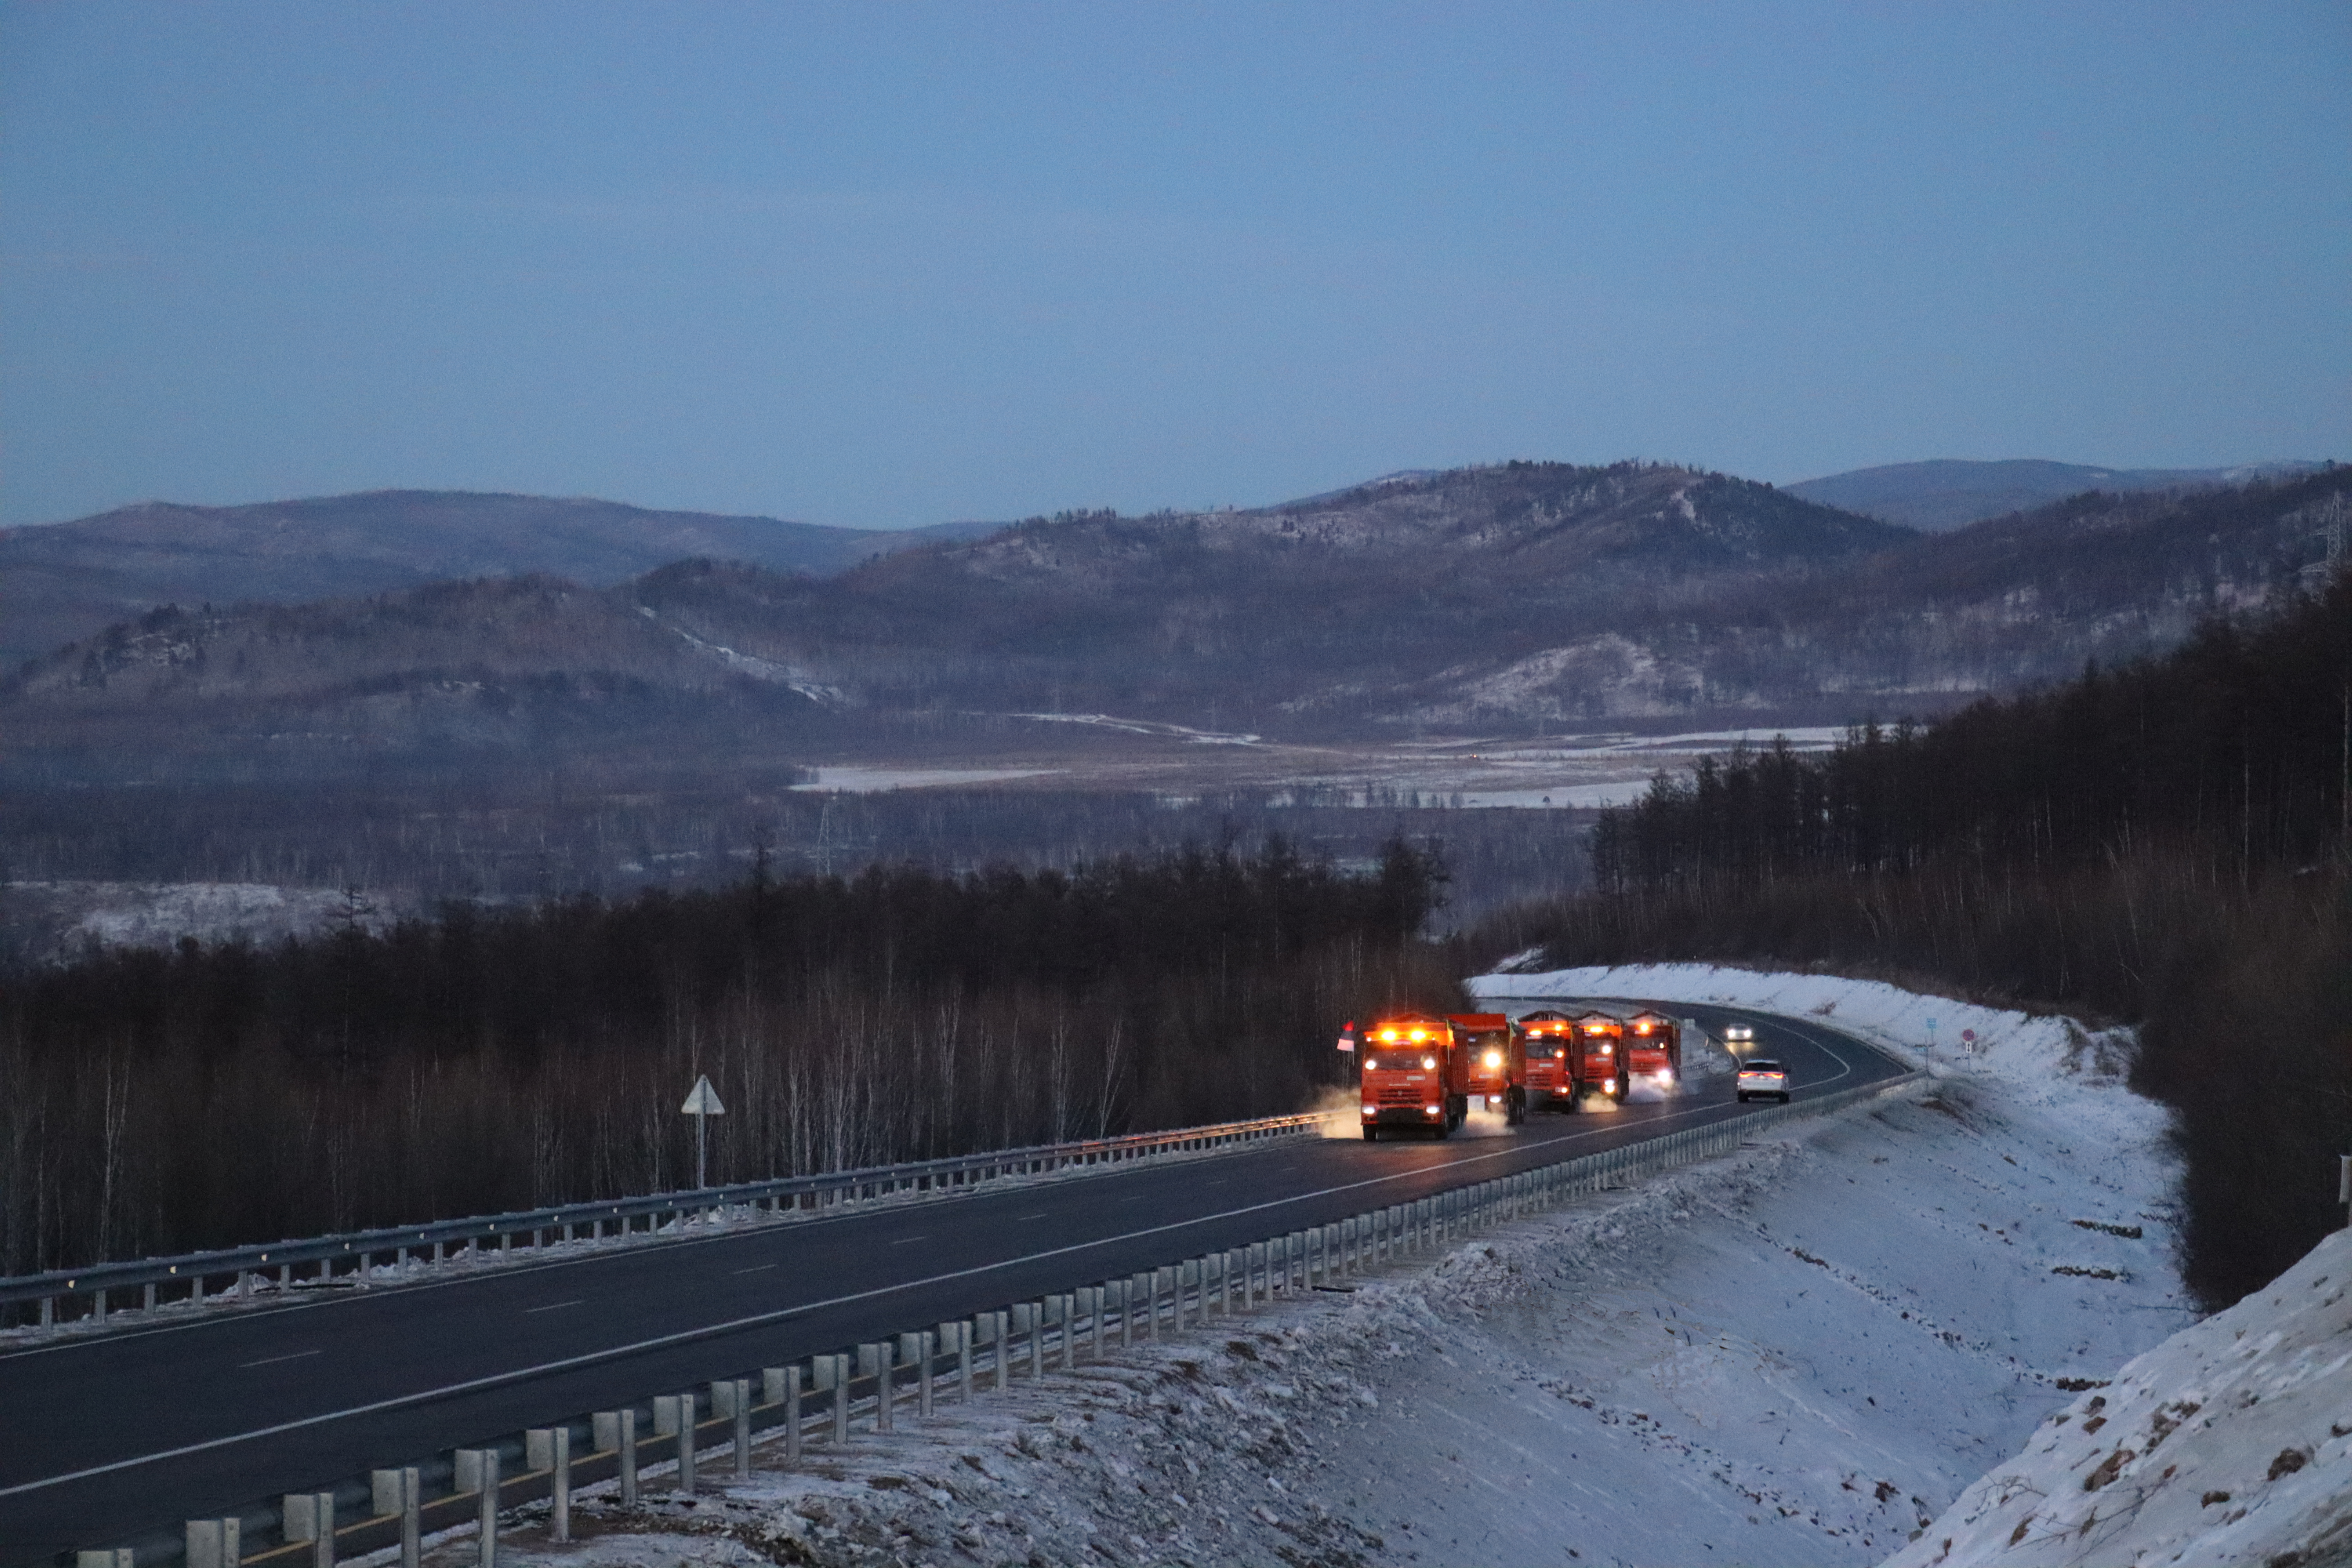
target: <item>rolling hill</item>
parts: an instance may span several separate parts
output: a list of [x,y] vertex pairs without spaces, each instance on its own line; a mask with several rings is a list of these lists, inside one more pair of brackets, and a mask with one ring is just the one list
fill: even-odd
[[2230,487],[2258,478],[2289,477],[2317,468],[2317,462],[2284,461],[2199,469],[2121,469],[2035,459],[1985,461],[1942,459],[1863,468],[1784,486],[1789,492],[1811,500],[1930,531],[1950,531],[1974,522],[2037,508],[2070,496],[2095,490],[2108,493]]
[[647,510],[604,500],[466,492],[393,490],[217,509],[150,502],[68,522],[0,530],[0,667],[10,666],[164,605],[287,604],[381,593],[441,580],[542,574],[595,586],[610,585],[671,562],[696,556],[740,561],[781,572],[826,574],[842,571],[876,553],[990,531],[997,525],[953,523],[917,531],[878,532],[761,518]]

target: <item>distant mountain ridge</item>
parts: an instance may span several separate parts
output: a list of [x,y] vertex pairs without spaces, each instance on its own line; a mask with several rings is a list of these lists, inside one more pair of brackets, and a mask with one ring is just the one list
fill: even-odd
[[1916,532],[1806,501],[1752,481],[1668,465],[1517,463],[1393,477],[1325,497],[1248,510],[1129,518],[1092,512],[1021,524],[983,539],[885,556],[822,584],[719,569],[669,567],[631,590],[667,624],[764,658],[879,706],[1097,710],[1162,721],[1327,732],[1415,706],[1414,692],[1558,647],[1580,627],[1619,624],[1715,584],[1860,559],[1917,539]]
[[34,662],[0,686],[0,770],[96,778],[179,762],[301,777],[390,763],[444,770],[626,752],[653,768],[712,779],[754,752],[772,766],[909,725],[978,753],[1036,728],[1024,715],[1086,715],[1309,743],[1415,734],[1522,736],[1600,724],[1801,725],[1920,714],[2174,646],[2207,616],[2252,610],[2336,569],[2352,505],[2352,468],[2221,489],[2089,494],[1943,534],[1926,534],[1827,508],[1761,484],[1668,465],[1515,463],[1387,479],[1270,509],[1130,518],[1099,510],[1031,520],[974,540],[921,543],[823,578],[698,555],[600,589],[545,576],[490,576],[309,604],[153,612]]
[[2094,490],[2120,493],[2189,487],[2211,488],[2241,484],[2251,479],[2292,476],[2321,468],[2318,462],[2294,460],[2195,469],[2121,469],[2035,459],[1986,461],[1939,459],[1851,470],[1780,487],[1811,500],[1931,531],[1943,531],[2041,506],[2068,496]]
[[442,580],[547,574],[593,586],[610,585],[677,560],[705,556],[819,575],[838,573],[876,553],[992,531],[998,523],[953,523],[911,531],[872,531],[765,518],[646,509],[599,500],[454,491],[387,490],[222,508],[147,502],[71,521],[0,530],[0,656],[9,666],[163,604],[296,603],[385,592]]

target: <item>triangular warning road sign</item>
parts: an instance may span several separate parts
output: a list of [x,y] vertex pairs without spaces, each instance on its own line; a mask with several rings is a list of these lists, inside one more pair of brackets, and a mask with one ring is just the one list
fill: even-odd
[[706,1075],[699,1076],[681,1108],[681,1113],[716,1115],[725,1113],[725,1109]]

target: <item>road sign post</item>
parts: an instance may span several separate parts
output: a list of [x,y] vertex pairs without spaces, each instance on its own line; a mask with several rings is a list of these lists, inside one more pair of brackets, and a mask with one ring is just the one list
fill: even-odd
[[725,1109],[706,1075],[698,1075],[696,1082],[681,1108],[682,1113],[695,1116],[697,1134],[697,1190],[707,1187],[707,1117],[725,1113]]

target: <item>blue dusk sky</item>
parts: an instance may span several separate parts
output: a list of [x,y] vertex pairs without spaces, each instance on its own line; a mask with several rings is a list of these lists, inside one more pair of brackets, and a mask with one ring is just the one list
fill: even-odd
[[1396,470],[1507,458],[1675,459],[1780,482],[1861,466],[1948,456],[2175,467],[2344,455],[2352,421],[2352,7],[2340,0],[2001,4],[179,4],[0,3],[0,523],[56,521],[146,498],[220,504],[394,487],[517,490],[880,527],[1109,505],[1129,511],[1269,502]]

